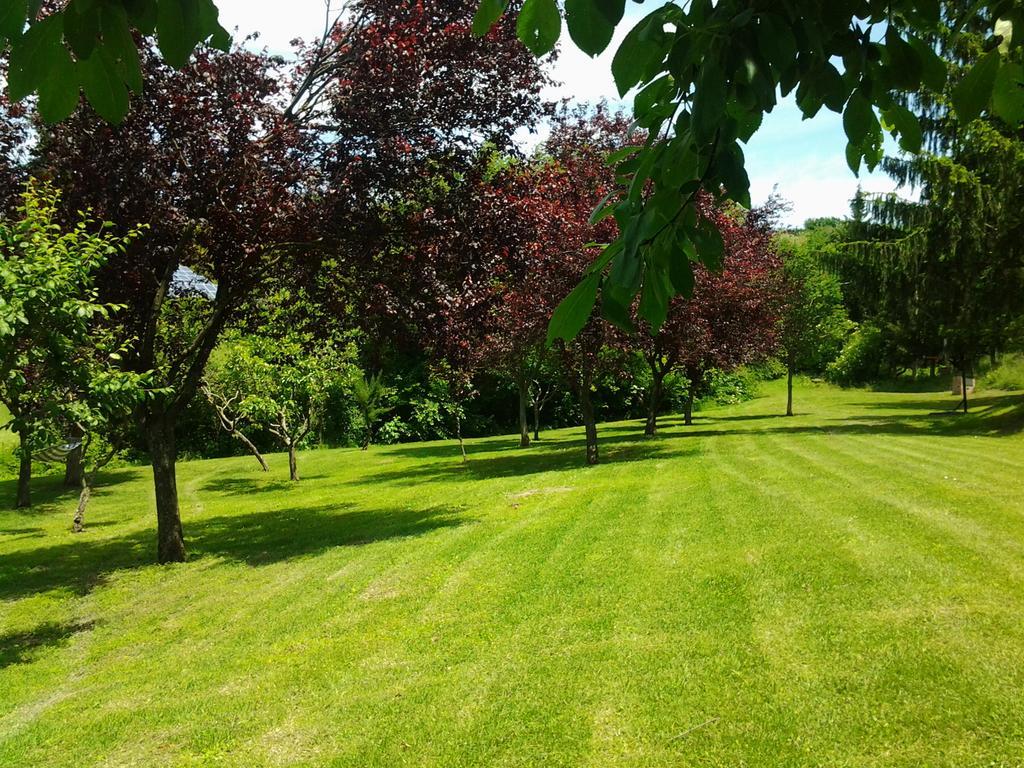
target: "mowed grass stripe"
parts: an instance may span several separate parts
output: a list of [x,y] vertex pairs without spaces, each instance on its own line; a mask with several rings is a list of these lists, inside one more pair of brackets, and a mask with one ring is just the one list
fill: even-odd
[[[67,535],[68,498],[24,516],[1,513],[0,548],[0,589],[0,638],[57,623],[86,622],[81,631],[17,651],[0,671],[0,765],[341,766],[1015,765],[1024,745],[1020,658],[1024,651],[1018,548],[1022,533],[1012,479],[1003,479],[999,493],[985,494],[985,484],[1024,461],[1022,436],[1005,431],[1013,397],[985,405],[1000,421],[934,419],[940,396],[877,394],[809,386],[797,401],[806,415],[779,419],[782,389],[768,387],[770,398],[702,413],[693,428],[667,418],[660,439],[644,440],[640,422],[602,426],[604,466],[582,469],[580,430],[559,431],[525,452],[510,437],[472,441],[466,469],[451,443],[303,453],[298,487],[283,480],[284,457],[272,456],[269,477],[247,459],[182,463],[181,486],[194,562],[167,570],[149,565],[152,504],[145,470],[132,470],[99,494],[85,538]],[[951,467],[973,470],[980,482],[948,482]],[[971,424],[995,438],[953,434]]]

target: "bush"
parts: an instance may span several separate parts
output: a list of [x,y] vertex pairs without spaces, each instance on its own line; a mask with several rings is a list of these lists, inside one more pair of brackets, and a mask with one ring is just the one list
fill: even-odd
[[728,372],[713,370],[708,373],[705,384],[707,394],[702,400],[714,402],[719,405],[732,405],[752,400],[756,395],[758,377],[749,368],[742,368],[735,371]]
[[1024,390],[1024,354],[1013,354],[1005,356],[999,364],[985,375],[982,383],[985,388],[1011,391]]
[[863,384],[877,378],[884,354],[884,339],[880,329],[870,324],[864,324],[850,336],[838,358],[827,366],[826,377],[831,382],[842,385]]

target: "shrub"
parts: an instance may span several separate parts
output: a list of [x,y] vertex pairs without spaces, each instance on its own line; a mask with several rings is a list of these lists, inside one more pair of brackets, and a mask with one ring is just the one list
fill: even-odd
[[850,336],[838,358],[827,366],[826,373],[828,380],[841,385],[849,385],[862,384],[877,378],[884,354],[884,340],[880,328],[866,323],[860,327]]
[[1024,354],[1012,354],[1005,356],[999,364],[985,375],[982,384],[986,388],[1011,391],[1018,390],[1024,390]]

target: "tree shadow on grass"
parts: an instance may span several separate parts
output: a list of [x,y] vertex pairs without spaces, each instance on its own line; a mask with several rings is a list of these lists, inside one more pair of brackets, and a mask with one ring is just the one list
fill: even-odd
[[91,630],[96,623],[90,621],[57,624],[52,622],[41,624],[29,631],[9,633],[0,636],[0,670],[30,661],[40,651],[46,648],[65,646],[76,635]]
[[[453,507],[435,507],[419,509],[365,510],[331,506],[274,510],[245,515],[208,518],[192,522],[184,520],[186,540],[192,557],[218,556],[256,566],[313,554],[336,547],[364,545],[385,540],[415,536],[472,522],[460,509]],[[0,600],[15,599],[55,589],[65,589],[82,596],[101,585],[116,571],[156,565],[155,532],[150,529],[120,538],[93,540],[68,533],[62,543],[7,553],[0,560]]]
[[[33,506],[25,509],[13,510],[17,489],[17,479],[8,479],[0,480],[0,509],[28,517],[37,516],[41,511],[50,512],[46,507],[57,504],[73,504],[79,494],[79,489],[65,487],[62,474],[52,474],[33,476],[31,487]],[[95,484],[97,494],[101,494],[106,489],[138,478],[140,468],[128,467],[101,472]]]
[[241,516],[223,516],[201,520],[187,527],[193,557],[219,556],[257,566],[318,553],[338,547],[361,546],[383,541],[419,536],[439,529],[452,528],[473,522],[459,507],[441,506],[419,509],[372,510],[356,509],[340,509],[336,504],[314,508],[296,508],[263,512]]
[[223,495],[249,494],[256,493],[295,490],[301,490],[304,482],[315,481],[329,477],[323,474],[304,476],[297,482],[284,479],[271,479],[262,473],[256,477],[217,477],[209,480],[201,486],[201,491],[209,493],[219,493]]
[[[367,482],[409,485],[436,481],[483,480],[541,473],[577,470],[585,467],[585,439],[560,439],[528,448],[502,452],[496,456],[489,453],[477,454],[475,443],[470,446],[469,461],[463,464],[457,447],[444,455],[449,460],[375,473],[352,480],[349,484],[362,484]],[[700,452],[697,446],[650,439],[644,436],[641,429],[637,434],[599,439],[602,466],[645,461]]]

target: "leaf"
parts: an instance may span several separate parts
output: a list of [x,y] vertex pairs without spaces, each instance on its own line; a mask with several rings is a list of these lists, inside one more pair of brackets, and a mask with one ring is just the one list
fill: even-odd
[[593,57],[603,52],[611,41],[614,33],[615,25],[600,7],[598,0],[565,0],[566,21],[570,37],[583,52]]
[[156,22],[156,29],[159,48],[165,59],[172,66],[178,68],[185,67],[194,48],[194,43],[189,38],[181,0],[159,0]]
[[601,272],[593,272],[585,277],[556,308],[549,323],[547,338],[548,347],[557,339],[569,341],[576,337],[589,320],[596,302],[597,291],[601,278]]
[[61,42],[52,50],[52,58],[49,63],[49,71],[38,87],[39,96],[38,107],[39,113],[45,123],[52,124],[57,123],[71,115],[79,104],[80,92],[77,67],[66,47]]
[[999,69],[1000,57],[998,50],[993,50],[983,56],[971,69],[954,89],[952,93],[953,104],[958,118],[965,124],[978,118],[991,99]]
[[999,71],[994,88],[992,104],[994,112],[1012,127],[1024,122],[1024,66],[1015,62],[1004,62]]
[[62,16],[56,15],[45,18],[30,27],[26,33],[11,43],[10,66],[8,76],[8,93],[12,101],[19,101],[37,90],[46,78],[53,63],[63,48],[62,35],[63,31]]
[[656,11],[639,22],[625,37],[614,55],[611,67],[613,76],[620,96],[624,97],[633,87],[653,76],[659,69],[667,52],[664,32],[659,33],[648,31],[661,14]]
[[143,80],[139,56],[135,41],[130,29],[127,14],[120,6],[107,5],[103,6],[102,25],[105,52],[109,55],[110,61],[121,80],[137,93],[142,92]]
[[861,92],[856,91],[850,97],[843,115],[843,121],[844,129],[850,143],[856,146],[863,146],[870,134],[878,132],[879,126],[871,105]]
[[117,71],[115,65],[106,49],[102,47],[86,60],[79,62],[79,70],[85,95],[90,104],[101,117],[109,123],[118,124],[124,119],[129,107],[129,99],[127,89]]
[[908,41],[920,60],[922,69],[921,82],[935,93],[941,93],[945,86],[948,76],[948,68],[946,63],[938,54],[933,47],[914,36],[910,34]]
[[923,140],[922,130],[917,117],[907,108],[899,104],[894,104],[884,112],[885,120],[890,123],[899,134],[899,146],[905,151],[915,154],[920,152]]
[[559,38],[561,29],[561,17],[555,0],[525,0],[517,22],[517,35],[521,42],[536,56],[542,56],[548,53],[553,49]]
[[14,39],[22,35],[26,22],[28,6],[27,0],[4,0],[0,6],[0,37]]
[[80,0],[74,0],[66,6],[64,13],[64,37],[68,44],[79,60],[89,57],[95,48],[99,34],[100,22],[100,9]]
[[472,23],[472,32],[474,36],[479,37],[485,36],[504,13],[508,4],[508,0],[481,0],[480,4],[477,10]]
[[721,234],[715,225],[707,219],[703,219],[689,234],[695,246],[697,259],[711,270],[719,271],[722,267],[724,254],[724,244]]

